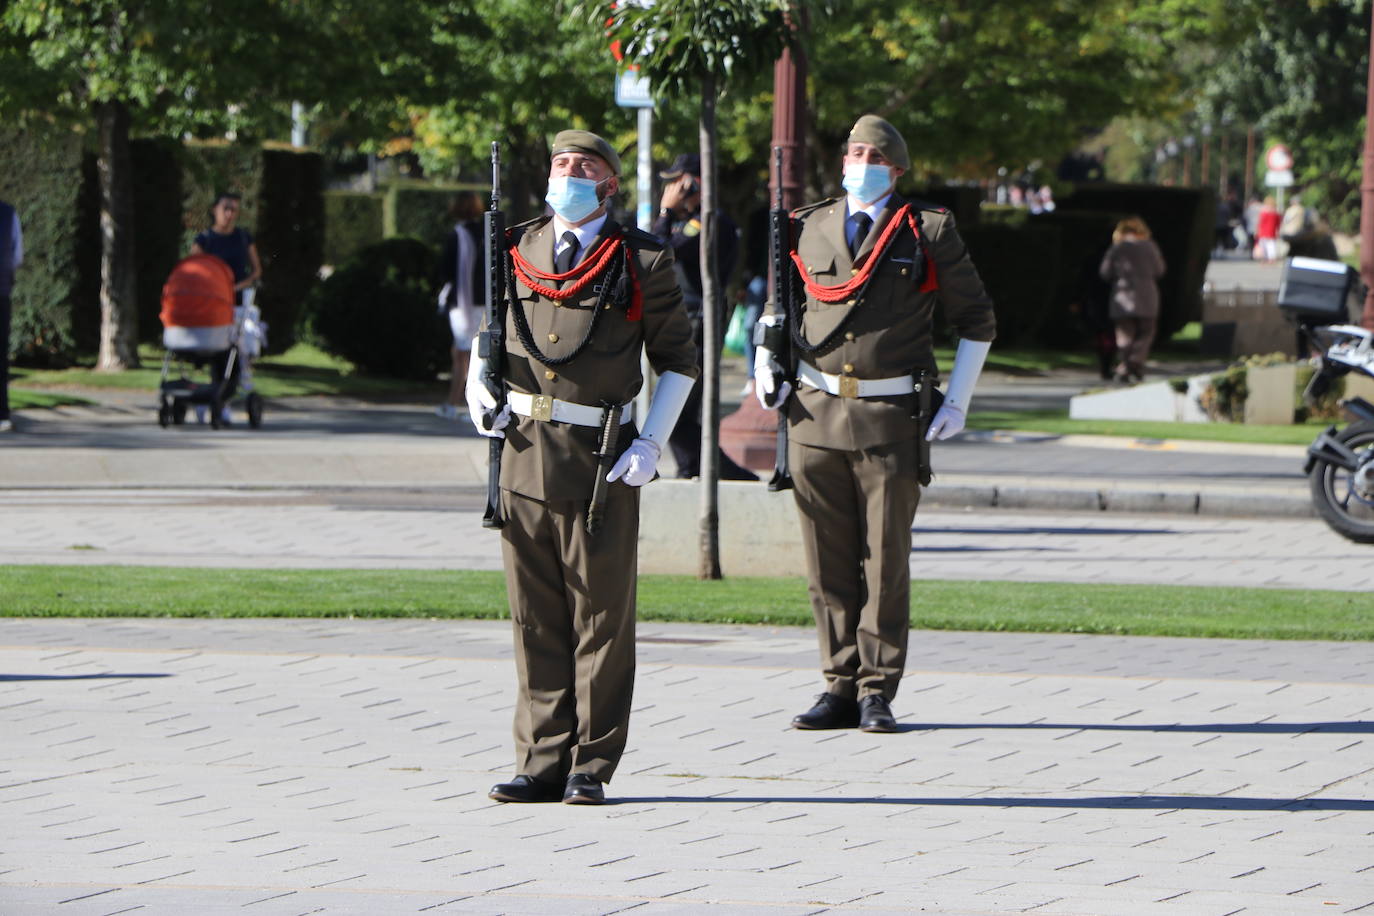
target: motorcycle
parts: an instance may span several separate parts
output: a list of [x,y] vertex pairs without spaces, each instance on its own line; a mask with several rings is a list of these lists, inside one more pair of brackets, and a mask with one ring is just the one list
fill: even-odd
[[[1320,434],[1309,447],[1304,471],[1308,477],[1314,506],[1321,517],[1334,531],[1355,542],[1374,544],[1374,404],[1357,395],[1339,403],[1353,421],[1342,430],[1333,425]],[[1319,351],[1316,370],[1304,393],[1304,401],[1310,405],[1329,392],[1335,380],[1353,372],[1374,378],[1374,333],[1362,327],[1344,324],[1322,325],[1303,322],[1300,326],[1303,334]]]

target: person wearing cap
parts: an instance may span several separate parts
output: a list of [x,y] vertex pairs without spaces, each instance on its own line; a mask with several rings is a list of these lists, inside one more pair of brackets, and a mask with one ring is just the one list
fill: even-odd
[[[501,471],[502,550],[514,633],[518,685],[514,717],[516,776],[488,793],[496,801],[600,804],[625,747],[634,677],[634,631],[639,488],[654,478],[658,459],[695,379],[697,358],[670,251],[651,235],[621,224],[607,213],[619,185],[620,158],[605,139],[584,130],[564,130],[554,138],[546,200],[553,213],[511,227],[507,256],[514,280],[505,318],[505,404],[500,411],[480,378],[480,360],[470,362],[466,397],[479,434],[504,438]],[[631,416],[633,399],[642,386],[640,349],[661,377],[645,418]],[[604,422],[620,421],[614,452],[598,457]],[[611,482],[590,529],[588,523],[597,477]]]
[[[909,629],[911,529],[920,496],[918,435],[924,424],[928,441],[948,438],[963,429],[969,401],[995,331],[993,305],[947,209],[897,195],[894,184],[911,166],[906,144],[895,128],[880,117],[865,115],[853,126],[843,154],[843,197],[824,200],[793,212],[793,236],[801,263],[793,283],[806,291],[799,307],[772,302],[761,323],[776,328],[786,315],[798,363],[796,376],[785,377],[767,347],[758,347],[755,364],[756,389],[764,408],[786,410],[789,436],[789,462],[800,519],[825,687],[812,708],[791,720],[795,729],[857,728],[874,733],[898,730],[890,705],[904,670]],[[937,304],[960,339],[943,402],[927,425],[918,420],[920,372],[936,373],[931,323]]]
[[[692,322],[698,353],[698,373],[704,368],[704,299],[701,277],[702,202],[699,154],[684,153],[678,155],[669,167],[659,173],[664,185],[659,213],[651,228],[652,234],[673,249],[678,278],[688,315]],[[669,440],[679,479],[699,477],[702,427],[702,386],[699,377]],[[738,229],[733,220],[721,210],[716,211],[717,290],[722,291],[734,268],[738,249]],[[756,480],[757,476],[720,451],[718,460],[722,479]],[[716,328],[722,341],[725,333],[725,315],[718,312]]]

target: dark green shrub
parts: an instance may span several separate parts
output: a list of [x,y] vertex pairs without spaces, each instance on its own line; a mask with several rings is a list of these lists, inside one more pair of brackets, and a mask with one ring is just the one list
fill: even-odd
[[[73,306],[78,300],[77,254],[80,244],[77,203],[81,187],[81,138],[75,133],[41,124],[27,128],[0,128],[0,197],[16,208],[21,224],[24,246],[24,263],[15,274],[10,350],[17,360],[27,364],[58,365],[69,363],[76,351],[72,323]],[[94,298],[84,304],[98,310]]]
[[325,191],[324,195],[325,223],[323,262],[330,265],[343,265],[363,248],[383,240],[383,212],[384,194],[338,191]]
[[160,319],[162,287],[175,264],[187,251],[182,246],[181,208],[182,204],[181,170],[179,162],[180,144],[168,139],[139,139],[131,142],[130,158],[133,171],[136,280],[139,337],[142,342],[161,343],[162,327]]
[[1209,188],[1187,188],[1099,183],[1078,185],[1071,194],[1058,199],[1056,215],[1071,211],[1092,211],[1104,214],[1135,214],[1144,219],[1160,247],[1167,265],[1166,274],[1160,279],[1160,313],[1158,338],[1166,339],[1189,321],[1201,316],[1201,292],[1212,245],[1214,229],[1215,193]]
[[[1019,228],[1004,225],[988,224],[959,229],[972,259],[994,304],[997,322],[997,341],[1004,345],[1022,344],[1031,339],[1045,321],[1054,292],[1059,282],[1060,233],[1057,227],[1030,225]],[[944,325],[941,310],[937,308],[937,329]]]
[[319,154],[285,149],[266,149],[261,151],[263,165],[259,195],[258,248],[264,271],[258,302],[269,329],[270,352],[281,352],[295,342],[307,297],[318,282],[319,269],[322,263],[325,228],[323,193],[323,161]]
[[313,336],[326,351],[349,360],[365,372],[391,377],[429,380],[449,364],[450,335],[444,317],[436,310],[436,256],[429,246],[416,239],[390,239],[361,250],[357,256],[313,289],[306,305]]
[[1116,214],[1104,212],[1056,210],[1052,212],[1028,215],[1026,225],[1030,227],[1054,227],[1059,233],[1059,242],[1057,280],[1035,335],[1036,342],[1049,347],[1068,349],[1086,345],[1086,325],[1082,315],[1094,293],[1107,294],[1107,289],[1098,278],[1098,270],[1103,256],[1111,243],[1111,234],[1120,217]]
[[456,192],[466,189],[479,190],[485,203],[487,188],[476,185],[436,185],[427,183],[395,182],[386,187],[383,212],[383,230],[386,238],[401,237],[416,238],[436,247],[442,244],[453,225],[447,214],[450,204]]

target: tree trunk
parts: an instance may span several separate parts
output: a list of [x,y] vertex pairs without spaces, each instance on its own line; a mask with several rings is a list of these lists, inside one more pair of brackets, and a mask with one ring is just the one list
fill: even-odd
[[706,75],[703,80],[699,134],[702,187],[701,277],[703,322],[702,423],[700,470],[701,494],[699,579],[720,579],[718,490],[719,476],[719,396],[721,292],[718,288],[717,205],[716,128],[715,113],[716,93],[714,76]]
[[102,249],[100,302],[101,328],[97,371],[118,371],[139,366],[136,291],[136,267],[134,258],[133,201],[129,146],[129,111],[121,101],[109,101],[97,105],[100,150],[97,162],[101,196],[100,219]]

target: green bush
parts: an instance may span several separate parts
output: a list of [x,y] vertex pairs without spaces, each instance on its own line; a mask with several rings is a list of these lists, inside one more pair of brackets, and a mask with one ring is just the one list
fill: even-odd
[[390,239],[361,250],[356,257],[315,287],[305,304],[313,336],[327,352],[350,361],[364,371],[389,377],[429,380],[449,364],[450,335],[444,317],[435,309],[437,257],[428,245],[416,239]]
[[338,191],[325,191],[324,197],[325,224],[323,262],[330,265],[343,265],[363,248],[383,240],[383,214],[384,194]]
[[1187,188],[1099,183],[1078,185],[1071,194],[1059,198],[1055,215],[1060,216],[1071,211],[1089,211],[1107,215],[1134,214],[1144,219],[1161,249],[1168,269],[1159,282],[1160,294],[1159,338],[1167,338],[1189,322],[1201,316],[1201,292],[1214,236],[1215,193],[1209,188]]
[[403,237],[415,238],[437,248],[454,226],[448,216],[448,209],[455,194],[461,190],[472,189],[484,194],[488,189],[477,185],[438,185],[427,183],[397,181],[386,187],[383,211],[383,231],[386,238]]
[[[994,304],[997,323],[997,339],[1000,344],[1022,344],[1031,339],[1045,321],[1059,277],[1060,233],[1057,227],[1030,225],[1019,228],[995,224],[985,224],[959,229],[972,259]],[[941,310],[936,308],[937,329],[944,325]]]
[[[42,125],[0,129],[0,196],[17,209],[23,235],[24,261],[15,276],[10,351],[18,362],[36,365],[62,365],[69,362],[75,349],[71,314],[79,293],[76,257],[80,243],[77,203],[81,187],[81,140],[78,134]],[[83,304],[98,309],[95,298]]]

